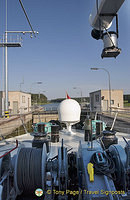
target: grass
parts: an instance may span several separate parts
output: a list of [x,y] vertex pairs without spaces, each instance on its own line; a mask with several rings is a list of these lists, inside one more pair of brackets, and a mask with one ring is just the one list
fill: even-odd
[[126,102],[124,102],[124,107],[130,107],[130,103]]

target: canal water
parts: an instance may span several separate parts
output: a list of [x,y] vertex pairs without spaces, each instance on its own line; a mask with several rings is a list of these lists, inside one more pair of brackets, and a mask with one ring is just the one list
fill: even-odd
[[60,103],[53,103],[49,104],[42,105],[40,106],[44,107],[45,111],[57,111],[58,107]]

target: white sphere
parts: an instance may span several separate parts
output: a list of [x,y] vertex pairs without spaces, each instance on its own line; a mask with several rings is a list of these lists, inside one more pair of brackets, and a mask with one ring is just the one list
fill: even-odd
[[58,108],[59,121],[60,120],[62,122],[66,122],[74,124],[80,121],[80,118],[81,110],[80,106],[78,102],[72,99],[65,99],[67,100],[63,100],[60,104]]

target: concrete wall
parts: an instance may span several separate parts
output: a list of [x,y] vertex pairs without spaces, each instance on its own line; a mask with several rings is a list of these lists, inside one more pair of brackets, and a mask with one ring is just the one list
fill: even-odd
[[41,121],[42,122],[49,122],[51,120],[58,120],[58,114],[41,114],[37,115],[39,114],[35,115],[37,114],[33,115],[33,123],[37,123]]
[[[123,90],[111,90],[111,107],[122,108],[123,108]],[[109,109],[110,105],[109,94],[109,90],[101,90],[101,97],[105,97],[104,98],[102,101],[102,111],[107,111],[105,108],[106,108],[105,104],[104,104],[106,100],[108,103],[108,111]]]
[[8,119],[6,118],[7,119],[1,118],[0,121],[0,137],[2,136],[6,136],[10,134],[24,123],[25,125],[28,121],[32,120],[32,114],[28,113],[30,114],[26,114],[15,116],[13,116]]
[[31,94],[24,93],[20,93],[20,113],[29,112],[31,111]]
[[[114,125],[113,129],[119,132],[122,132],[122,137],[123,135],[123,133],[128,133],[127,138],[128,136],[130,140],[130,121],[128,121],[128,119],[117,117],[117,118]],[[112,127],[113,122],[114,118],[114,116],[109,116],[100,114],[100,116],[99,114],[100,120],[104,121],[107,125],[108,127]]]
[[99,112],[101,109],[101,90],[98,91],[90,93],[90,108],[92,112]]

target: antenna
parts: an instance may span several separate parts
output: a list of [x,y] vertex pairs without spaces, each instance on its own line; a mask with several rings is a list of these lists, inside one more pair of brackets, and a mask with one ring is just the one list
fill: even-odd
[[20,84],[20,92],[21,90],[21,85],[24,84],[24,76],[23,79],[21,83]]

